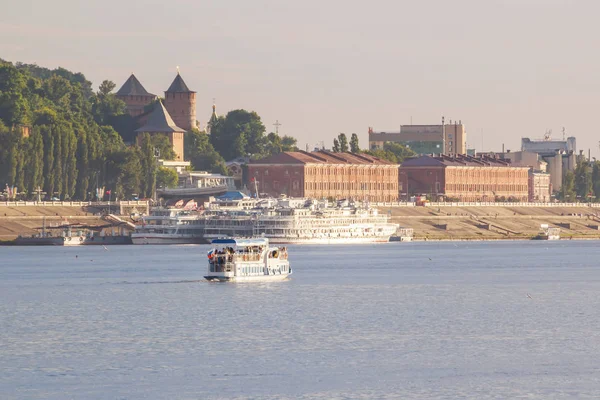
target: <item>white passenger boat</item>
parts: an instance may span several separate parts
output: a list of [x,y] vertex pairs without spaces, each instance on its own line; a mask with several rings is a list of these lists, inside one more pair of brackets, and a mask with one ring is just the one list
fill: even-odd
[[[282,198],[280,199],[263,199],[258,202],[254,200],[255,208],[242,207],[223,209],[218,202],[210,203],[204,215],[204,238],[209,239],[224,237],[266,237],[274,244],[343,244],[388,242],[392,235],[398,234],[399,225],[389,222],[388,214],[380,214],[376,208],[345,200],[338,201],[334,207],[328,201]],[[412,239],[412,230],[402,234],[404,240]]]
[[292,272],[288,259],[287,249],[283,247],[275,247],[269,246],[269,240],[265,238],[257,239],[216,239],[211,242],[216,246],[208,252],[208,272],[204,278],[210,281],[253,282],[278,281],[286,279]]
[[203,239],[204,227],[203,229],[204,222],[200,214],[195,210],[189,210],[177,208],[157,208],[152,210],[151,215],[143,217],[141,224],[137,226],[131,237],[133,244],[189,244],[208,243]]

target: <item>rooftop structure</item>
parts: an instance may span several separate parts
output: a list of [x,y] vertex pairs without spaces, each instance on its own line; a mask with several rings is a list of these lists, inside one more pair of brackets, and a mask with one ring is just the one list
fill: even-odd
[[399,143],[409,148],[419,154],[466,154],[466,130],[464,125],[459,121],[459,123],[438,125],[402,125],[399,131],[384,131],[376,132],[371,128],[369,128],[369,148],[373,150],[383,148],[386,143]]
[[160,159],[158,160],[159,166],[175,170],[178,174],[179,174],[183,173],[186,169],[190,167],[191,164],[190,161],[173,161]]
[[293,152],[283,152],[264,159],[250,161],[251,165],[272,164],[282,163],[293,164],[346,164],[381,165],[397,165],[386,160],[365,154],[351,153],[347,152],[343,153],[337,153],[326,150],[321,150],[312,152],[301,151]]
[[169,114],[160,100],[156,104],[145,125],[135,131],[137,133],[162,134],[166,135],[169,139],[178,160],[183,160],[184,154],[184,136],[185,130],[177,126]]
[[179,72],[178,72],[175,78],[166,93],[196,93],[195,91],[191,91],[186,84],[181,76]]
[[122,86],[116,93],[117,96],[151,96],[156,97],[156,95],[149,93],[138,80],[133,73],[132,73]]
[[142,115],[146,106],[152,103],[156,99],[156,95],[148,92],[139,81],[133,73],[130,76],[116,93],[116,97],[125,102],[127,107],[127,111],[132,117],[136,117]]
[[553,156],[558,152],[568,153],[571,152],[576,153],[576,137],[569,137],[564,140],[550,140],[549,135],[543,140],[534,140],[527,138],[521,138],[521,150],[538,153],[541,157]]
[[169,114],[160,100],[156,104],[145,125],[135,131],[137,132],[160,133],[185,132],[185,130],[177,126]]

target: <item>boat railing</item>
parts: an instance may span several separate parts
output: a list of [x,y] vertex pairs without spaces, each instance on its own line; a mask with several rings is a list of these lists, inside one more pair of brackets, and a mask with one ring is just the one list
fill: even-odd
[[257,253],[236,253],[235,256],[234,261],[239,261],[237,262],[244,261],[260,261],[261,259],[261,254]]
[[225,258],[225,256],[216,256],[209,261],[210,268],[210,272],[232,272],[234,267],[234,263]]

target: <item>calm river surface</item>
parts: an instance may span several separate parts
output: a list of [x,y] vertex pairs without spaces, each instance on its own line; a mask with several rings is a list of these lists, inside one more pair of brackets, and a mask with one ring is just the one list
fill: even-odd
[[600,242],[518,242],[400,243],[348,246],[289,246],[294,275],[289,281],[265,284],[223,284],[202,282],[208,246],[115,246],[107,248],[0,247],[0,399],[413,399],[600,398]]

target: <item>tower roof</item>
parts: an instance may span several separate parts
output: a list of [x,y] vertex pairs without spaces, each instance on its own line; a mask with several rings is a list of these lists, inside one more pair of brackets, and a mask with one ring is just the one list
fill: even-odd
[[163,102],[159,100],[155,105],[153,110],[144,126],[136,130],[135,132],[162,133],[181,132],[185,132],[185,130],[175,125],[175,123],[162,103]]
[[218,119],[218,115],[216,111],[216,104],[213,103],[212,110],[213,110],[210,118],[209,122],[213,122],[217,120]]
[[146,91],[146,90],[133,73],[131,75],[117,92],[116,95],[122,96],[135,95],[156,96]]
[[193,91],[189,90],[189,89],[185,83],[178,71],[177,75],[167,91],[165,92],[176,93],[196,93]]

